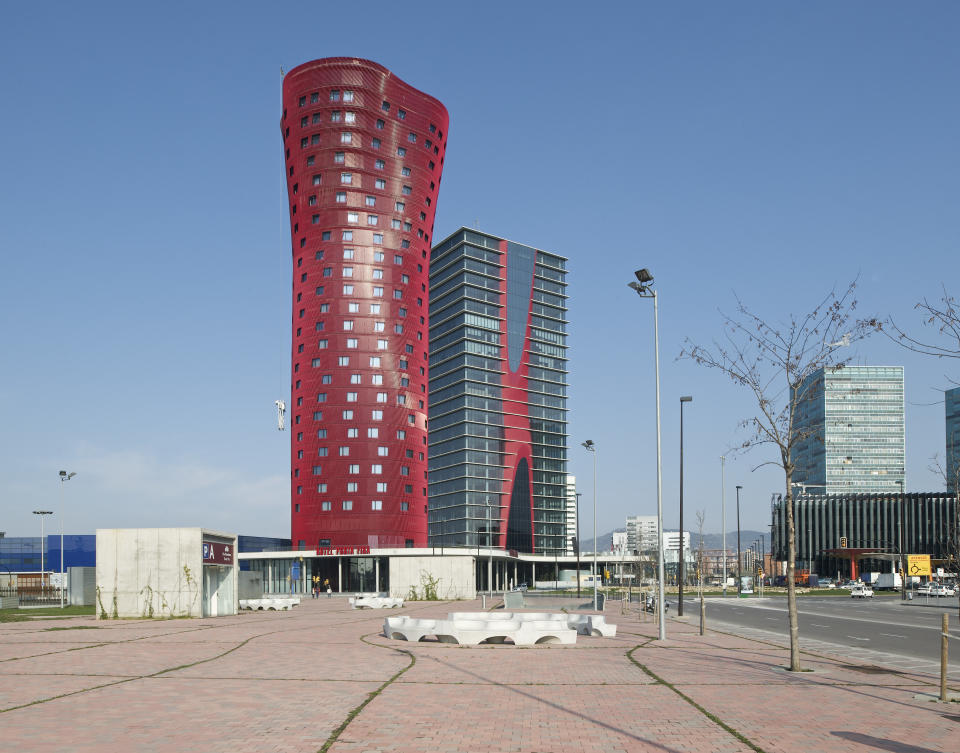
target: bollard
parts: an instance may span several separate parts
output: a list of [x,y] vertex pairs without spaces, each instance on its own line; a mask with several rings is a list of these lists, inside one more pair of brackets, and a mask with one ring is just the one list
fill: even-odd
[[705,601],[701,596],[700,605],[700,618],[699,633],[702,637],[705,633]]
[[941,667],[940,678],[940,701],[945,703],[948,699],[947,688],[948,639],[949,618],[947,614],[942,614],[941,644],[940,667]]

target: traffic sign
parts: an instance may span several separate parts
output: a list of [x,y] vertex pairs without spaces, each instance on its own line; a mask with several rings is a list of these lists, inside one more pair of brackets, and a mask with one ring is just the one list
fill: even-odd
[[932,575],[930,557],[929,553],[921,555],[907,555],[907,573],[911,576],[928,576]]

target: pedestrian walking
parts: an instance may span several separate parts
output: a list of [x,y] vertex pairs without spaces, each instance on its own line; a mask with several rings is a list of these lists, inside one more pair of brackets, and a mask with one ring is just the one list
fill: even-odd
[[326,590],[327,596],[329,599],[331,597],[332,591],[329,581],[329,579],[325,579],[324,581],[324,585]]

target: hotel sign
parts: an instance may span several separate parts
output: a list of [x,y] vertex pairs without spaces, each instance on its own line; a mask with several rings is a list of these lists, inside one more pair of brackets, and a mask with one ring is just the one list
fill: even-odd
[[318,546],[316,550],[317,555],[323,556],[326,555],[370,555],[370,546],[336,546],[320,547]]
[[202,559],[204,564],[211,564],[234,565],[234,553],[232,544],[202,541]]

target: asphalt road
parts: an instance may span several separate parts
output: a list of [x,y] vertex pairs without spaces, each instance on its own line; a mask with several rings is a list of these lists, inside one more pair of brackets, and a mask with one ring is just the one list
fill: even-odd
[[[830,597],[801,596],[798,601],[801,648],[816,649],[818,644],[844,648],[842,654],[863,661],[894,664],[897,668],[939,672],[941,615],[950,614],[949,633],[957,638],[949,640],[948,674],[960,676],[960,625],[958,621],[957,598],[930,599],[927,607],[923,597],[905,604],[897,597],[875,597],[871,599],[854,599],[842,596]],[[789,641],[786,597],[754,597],[738,598],[734,596],[707,599],[707,625],[721,629],[726,626],[754,635],[761,633],[775,634],[783,641]],[[699,619],[699,605],[695,599],[684,599],[685,617],[693,622]],[[677,615],[672,603],[669,614]]]

